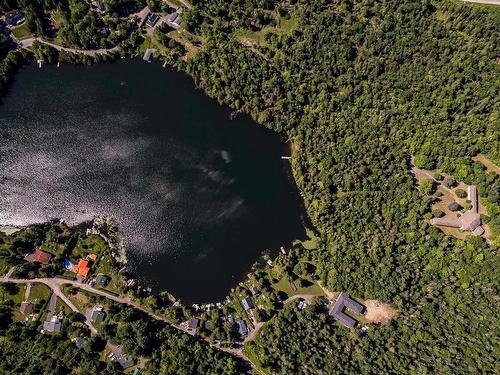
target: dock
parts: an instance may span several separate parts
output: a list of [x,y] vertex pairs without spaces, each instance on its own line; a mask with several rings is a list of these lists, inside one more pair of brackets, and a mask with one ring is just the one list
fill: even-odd
[[143,60],[149,63],[151,63],[154,51],[155,53],[156,51],[156,49],[148,48],[145,52],[143,58]]

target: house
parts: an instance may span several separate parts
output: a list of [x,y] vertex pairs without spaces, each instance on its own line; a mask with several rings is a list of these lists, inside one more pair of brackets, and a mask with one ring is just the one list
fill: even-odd
[[248,331],[247,327],[244,320],[240,319],[238,319],[237,318],[236,323],[238,327],[238,330],[239,334],[243,336],[247,335]]
[[99,257],[95,254],[89,254],[87,257],[87,259],[93,262],[95,262],[98,258]]
[[208,331],[212,332],[214,329],[214,324],[210,321],[206,321],[204,325],[205,329]]
[[102,287],[106,287],[108,284],[110,280],[111,279],[107,276],[102,274],[99,274],[95,279],[95,284],[98,286]]
[[32,302],[27,301],[23,301],[20,306],[20,310],[22,314],[28,315],[32,313],[33,312],[33,308],[34,306]]
[[84,259],[80,259],[78,263],[75,266],[74,264],[73,270],[77,275],[78,277],[85,278],[87,277],[90,270],[89,263],[89,261]]
[[132,375],[140,375],[141,373],[139,368],[136,368],[133,373]]
[[345,313],[345,309],[348,309],[358,314],[363,314],[365,310],[365,306],[350,298],[345,292],[341,292],[329,313],[333,318],[341,323],[345,326],[349,328],[353,328],[357,325],[358,321],[353,318]]
[[199,319],[193,317],[189,319],[187,323],[187,329],[189,333],[194,334],[195,334],[199,323]]
[[250,289],[250,291],[253,297],[254,296],[258,296],[260,293],[258,289],[256,287],[252,286]]
[[148,17],[146,21],[146,25],[150,27],[154,27],[160,18],[159,15],[155,14],[156,13],[151,13]]
[[19,25],[25,21],[25,18],[23,13],[17,10],[13,10],[7,13],[6,13],[4,18],[6,23],[11,26],[15,26]]
[[434,218],[430,221],[432,225],[459,228],[463,231],[471,231],[474,235],[478,236],[484,233],[484,229],[480,226],[481,222],[479,211],[478,202],[477,189],[475,185],[470,185],[472,186],[468,186],[468,199],[471,203],[471,209],[464,213],[457,219],[438,218]]
[[61,328],[61,323],[58,316],[56,315],[52,315],[52,318],[51,316],[50,320],[44,322],[43,327],[44,330],[48,332],[56,332],[56,333],[60,332]]
[[39,248],[36,248],[34,253],[31,254],[25,257],[25,260],[29,261],[42,263],[44,264],[48,264],[52,258],[52,254],[48,253],[44,251]]
[[254,307],[252,301],[250,297],[246,297],[241,300],[242,305],[246,311],[247,311],[253,308]]
[[91,311],[90,314],[90,321],[93,322],[101,322],[103,321],[105,317],[105,313],[102,306],[94,306]]
[[180,23],[181,23],[181,19],[179,15],[178,14],[172,22],[171,21],[172,25],[173,25],[177,27],[179,27]]
[[111,360],[119,363],[123,369],[126,369],[130,367],[134,366],[135,362],[134,360],[127,357],[123,352],[123,348],[121,347],[115,347],[110,355]]
[[75,345],[78,349],[82,349],[84,346],[86,340],[83,337],[79,336],[77,337],[76,337],[71,340]]

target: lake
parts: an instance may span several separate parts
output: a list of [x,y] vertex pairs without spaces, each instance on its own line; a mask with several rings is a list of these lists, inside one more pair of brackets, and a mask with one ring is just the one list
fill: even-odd
[[289,162],[280,157],[289,154],[287,145],[278,136],[243,115],[230,121],[230,110],[219,105],[196,89],[191,79],[183,74],[138,60],[123,60],[115,63],[93,66],[23,67],[0,107],[0,225],[25,225],[60,217],[70,224],[78,224],[99,215],[111,215],[124,235],[130,268],[145,287],[168,291],[186,302],[211,302],[220,300],[246,275],[261,252],[267,248],[273,252],[297,239],[304,238],[301,201],[291,177]]

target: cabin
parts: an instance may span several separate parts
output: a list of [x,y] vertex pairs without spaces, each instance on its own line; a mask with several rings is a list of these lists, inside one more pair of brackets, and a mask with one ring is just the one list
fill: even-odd
[[25,257],[25,260],[45,264],[49,264],[52,258],[52,254],[49,253],[44,251],[39,248],[36,248],[34,253],[31,254]]
[[94,306],[91,311],[90,314],[90,321],[93,322],[101,322],[103,321],[105,317],[105,313],[102,306]]
[[359,314],[364,314],[365,310],[366,310],[365,306],[350,298],[345,292],[341,292],[329,313],[333,318],[341,323],[345,326],[349,328],[353,328],[357,325],[358,321],[352,317],[346,314],[345,309],[348,309],[353,312]]
[[250,289],[250,291],[253,297],[254,296],[258,296],[260,293],[258,289],[256,287],[252,286]]
[[245,310],[246,311],[250,310],[254,307],[252,301],[250,297],[246,297],[241,300],[242,305]]
[[248,331],[248,329],[246,325],[244,320],[240,319],[238,319],[237,318],[236,323],[238,327],[238,330],[239,334],[243,336],[247,335]]
[[143,56],[143,60],[149,63],[151,63],[154,51],[154,49],[147,49],[144,54]]
[[111,279],[107,276],[102,274],[98,274],[94,281],[96,285],[100,287],[106,287],[108,284],[110,280]]
[[195,334],[197,330],[199,322],[199,319],[193,317],[189,319],[187,323],[187,331],[192,334]]
[[156,13],[151,13],[148,17],[146,21],[146,25],[150,27],[154,27],[160,18],[159,15],[155,14]]
[[58,316],[53,314],[50,320],[44,322],[43,327],[43,328],[46,332],[59,333],[61,329],[61,322]]
[[32,302],[27,301],[23,301],[20,306],[20,312],[24,314],[24,315],[28,315],[32,313],[33,311],[34,306]]
[[129,358],[124,354],[123,349],[122,347],[118,347],[114,348],[109,356],[112,361],[115,361],[119,363],[123,369],[126,369],[131,367],[134,366],[135,362],[134,360]]
[[9,11],[11,12],[6,13],[4,19],[5,19],[5,23],[11,26],[15,26],[19,25],[25,21],[25,19],[24,15],[21,11],[15,10]]

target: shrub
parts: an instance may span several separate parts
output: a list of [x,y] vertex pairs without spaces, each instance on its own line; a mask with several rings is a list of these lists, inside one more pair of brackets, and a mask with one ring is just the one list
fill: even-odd
[[433,216],[439,218],[444,216],[445,215],[443,211],[439,210],[433,210],[432,212]]
[[456,181],[452,178],[451,177],[446,179],[445,179],[443,183],[443,185],[447,187],[448,188],[450,188],[456,185]]
[[465,190],[461,189],[456,189],[455,194],[460,198],[466,198],[467,196],[467,192]]
[[441,173],[436,172],[433,176],[433,178],[437,181],[442,181],[444,179],[443,175],[439,174]]
[[454,212],[459,210],[461,207],[457,202],[453,201],[454,202],[449,203],[448,208],[452,211]]
[[427,195],[431,195],[434,191],[435,189],[435,185],[433,180],[428,179],[428,180],[423,181],[420,186],[420,190],[423,194]]

